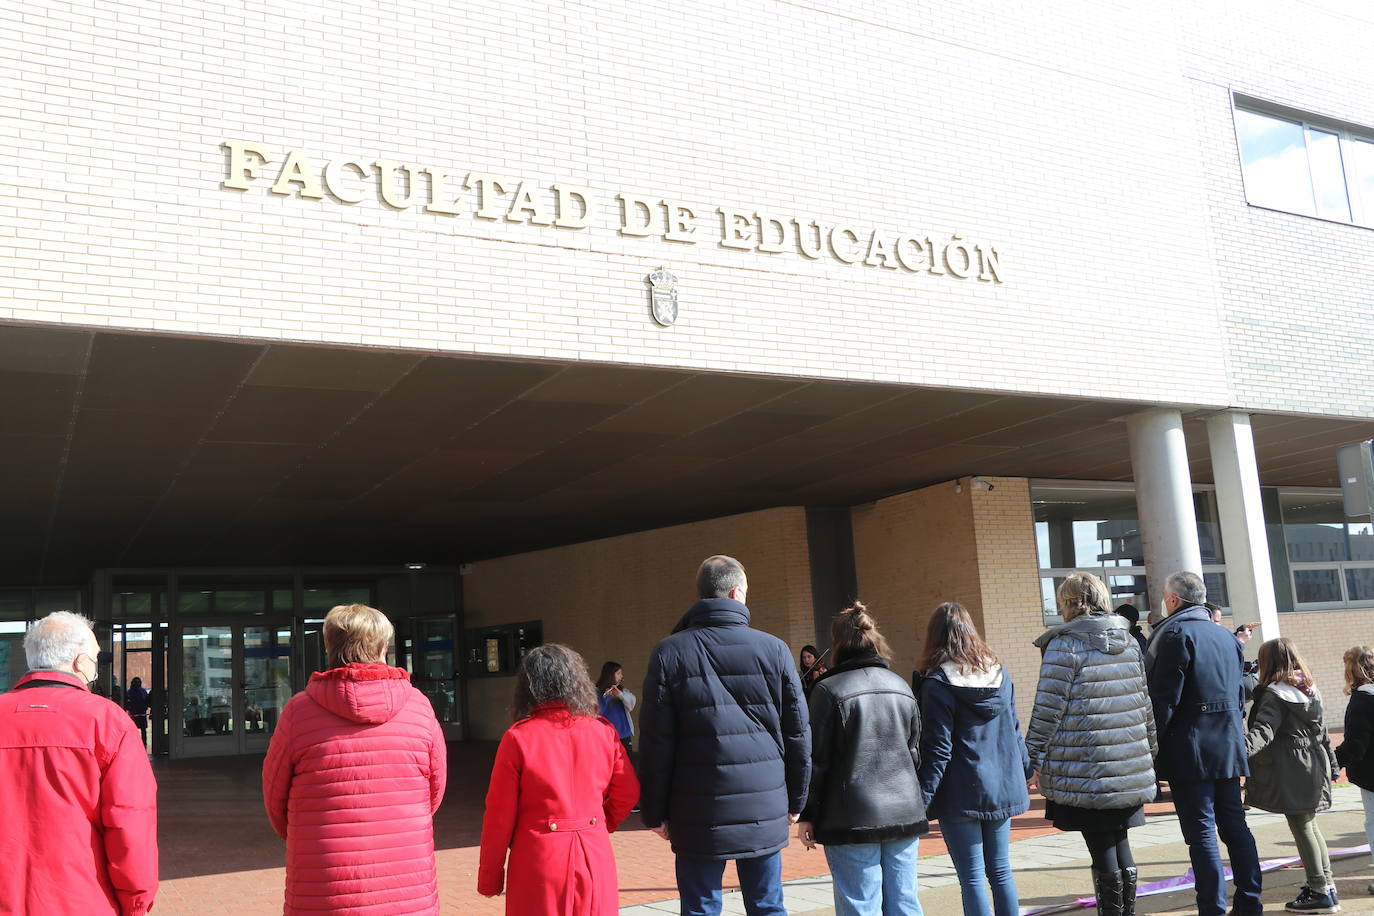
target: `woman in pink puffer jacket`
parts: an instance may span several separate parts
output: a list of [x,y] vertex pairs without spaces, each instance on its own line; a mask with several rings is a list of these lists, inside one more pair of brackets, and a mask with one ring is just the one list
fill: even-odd
[[283,710],[263,765],[263,796],[272,827],[287,841],[285,915],[346,911],[352,916],[396,916],[439,913],[432,818],[442,799],[446,781],[446,746],[429,700],[410,684],[408,672],[384,664],[386,649],[395,631],[382,612],[362,605],[336,606],[325,618],[323,635],[331,669],[313,674],[305,690],[291,698]]

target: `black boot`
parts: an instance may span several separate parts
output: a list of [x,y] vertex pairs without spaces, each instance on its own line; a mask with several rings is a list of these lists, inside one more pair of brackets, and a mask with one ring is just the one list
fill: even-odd
[[1122,902],[1122,916],[1136,916],[1136,897],[1138,882],[1138,871],[1135,866],[1121,869],[1121,876],[1123,881]]
[[1123,873],[1118,871],[1107,873],[1099,872],[1094,874],[1096,896],[1099,916],[1123,916]]

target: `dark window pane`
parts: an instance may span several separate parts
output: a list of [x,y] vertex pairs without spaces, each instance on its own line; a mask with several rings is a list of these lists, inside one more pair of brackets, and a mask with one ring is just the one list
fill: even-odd
[[1319,494],[1313,495],[1284,493],[1280,497],[1289,559],[1293,562],[1341,562],[1349,559],[1343,503],[1339,493],[1333,495]]
[[1294,580],[1297,603],[1339,602],[1342,600],[1339,573],[1338,569],[1305,569],[1294,571]]
[[1374,568],[1361,568],[1357,569],[1349,569],[1345,571],[1348,596],[1350,601],[1365,601],[1374,600]]
[[1223,607],[1230,607],[1228,587],[1225,574],[1220,572],[1204,573],[1203,577],[1208,601]]

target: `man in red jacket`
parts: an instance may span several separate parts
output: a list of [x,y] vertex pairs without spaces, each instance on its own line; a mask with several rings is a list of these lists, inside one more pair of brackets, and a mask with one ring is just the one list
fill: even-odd
[[89,621],[73,613],[60,610],[30,626],[23,642],[29,671],[11,691],[0,695],[0,811],[5,812],[6,828],[0,832],[0,914],[141,916],[151,910],[157,888],[156,785],[137,727],[118,705],[89,691],[87,684],[96,678],[99,647]]

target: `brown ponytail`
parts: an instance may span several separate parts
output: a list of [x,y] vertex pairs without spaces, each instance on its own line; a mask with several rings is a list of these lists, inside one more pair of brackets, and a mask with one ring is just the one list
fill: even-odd
[[836,664],[857,656],[874,655],[890,661],[891,651],[886,640],[878,629],[874,619],[861,602],[855,601],[852,605],[839,613],[832,622],[831,632],[833,657]]

